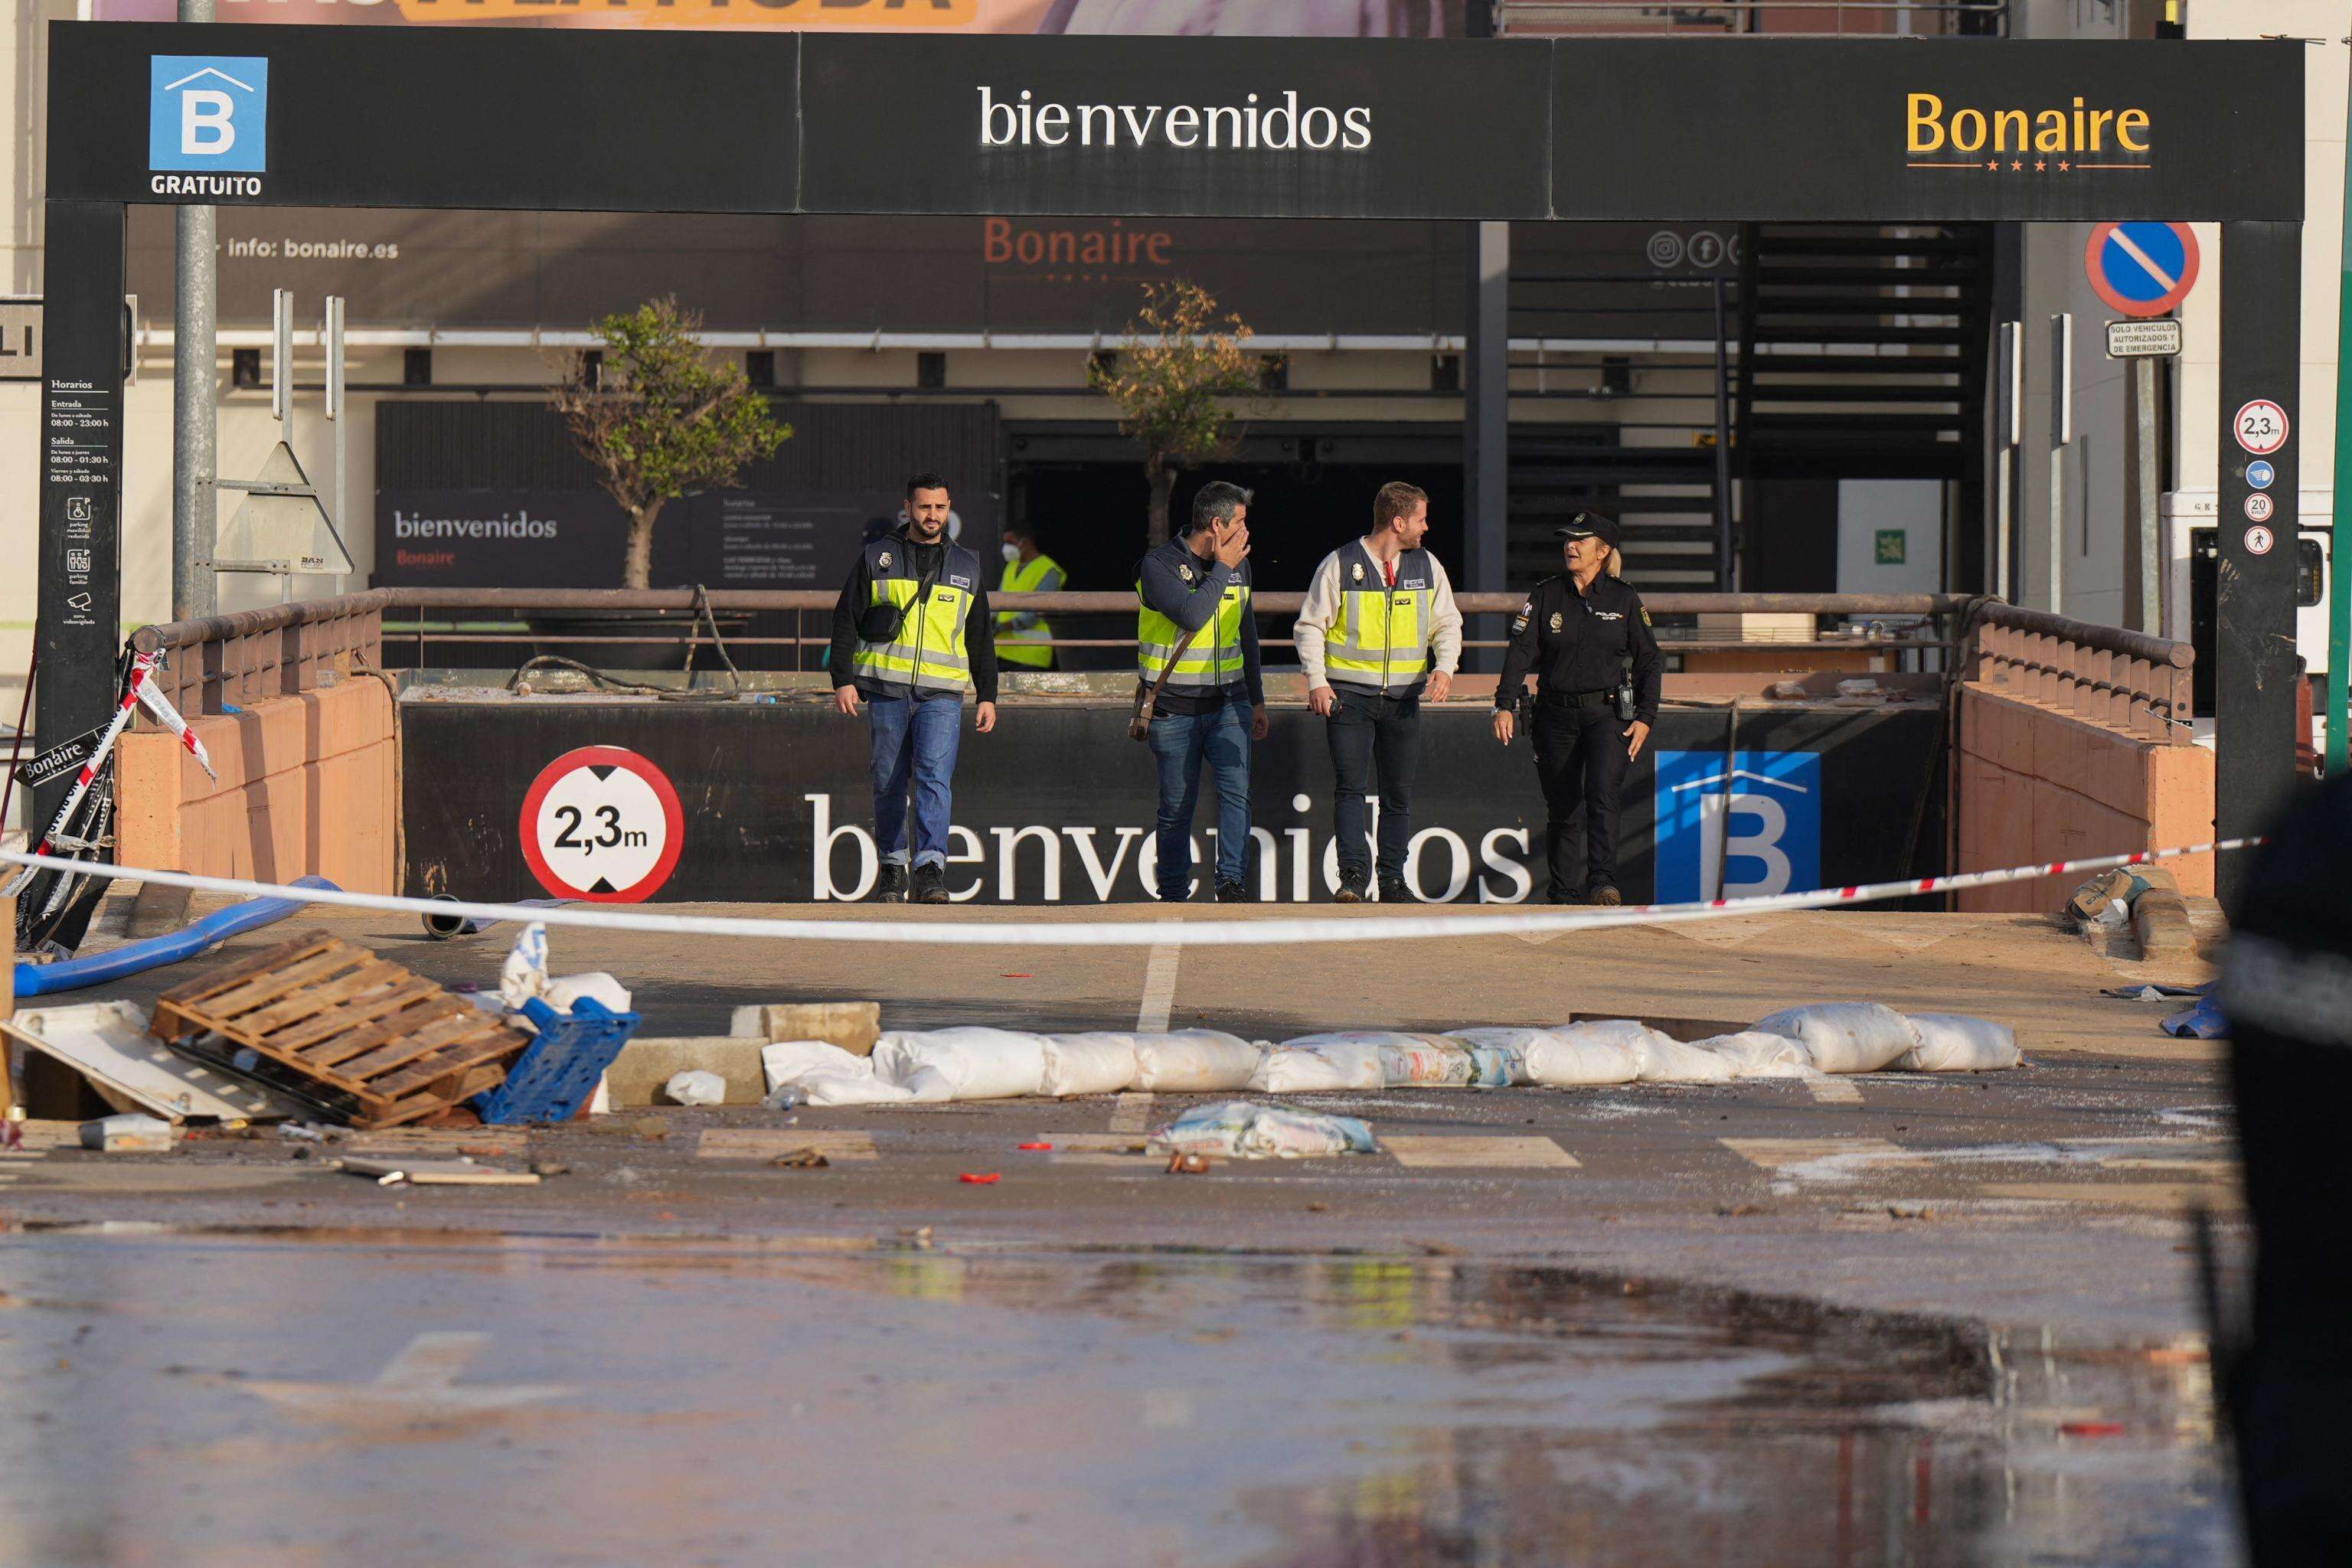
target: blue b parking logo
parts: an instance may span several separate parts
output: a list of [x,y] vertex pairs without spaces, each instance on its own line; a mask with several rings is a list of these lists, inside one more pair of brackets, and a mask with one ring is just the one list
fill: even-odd
[[1662,751],[1656,757],[1656,900],[1661,902],[1688,902],[1715,897],[1719,857],[1729,857],[1722,896],[1732,898],[1812,890],[1819,887],[1822,805],[1821,753],[1814,752],[1739,752],[1733,754],[1727,780],[1725,752]]
[[195,171],[258,174],[266,171],[267,58],[255,57],[155,56],[151,58],[150,168],[160,171]]

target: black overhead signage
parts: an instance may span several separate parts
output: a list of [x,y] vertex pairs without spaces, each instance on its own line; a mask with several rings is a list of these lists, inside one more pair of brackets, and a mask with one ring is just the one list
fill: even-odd
[[2299,219],[2303,202],[2302,44],[1992,40],[1381,40],[677,34],[58,23],[53,26],[49,197],[96,201],[577,210],[1674,220]]

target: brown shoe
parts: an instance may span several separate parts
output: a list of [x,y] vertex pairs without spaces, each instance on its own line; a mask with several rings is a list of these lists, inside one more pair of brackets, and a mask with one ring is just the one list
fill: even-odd
[[1622,906],[1624,901],[1622,892],[1615,886],[1606,883],[1593,885],[1588,893],[1587,903],[1597,906]]

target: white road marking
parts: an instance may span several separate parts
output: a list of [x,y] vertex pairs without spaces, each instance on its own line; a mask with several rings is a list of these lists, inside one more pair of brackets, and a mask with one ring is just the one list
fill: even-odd
[[1117,1096],[1108,1126],[1109,1132],[1139,1134],[1146,1131],[1153,1095],[1148,1092],[1123,1092]]
[[1169,1028],[1177,976],[1182,947],[1171,942],[1154,945],[1150,951],[1137,1026],[1138,1032],[1162,1032]]
[[1842,1077],[1821,1075],[1802,1079],[1815,1101],[1825,1104],[1862,1104],[1863,1096],[1859,1086]]
[[1530,1135],[1392,1135],[1381,1140],[1381,1150],[1407,1168],[1580,1169],[1580,1163],[1549,1137]]
[[372,1382],[362,1384],[239,1380],[228,1384],[299,1415],[365,1422],[473,1416],[571,1395],[578,1391],[569,1386],[521,1384],[457,1384],[455,1380],[488,1347],[491,1336],[483,1332],[441,1331],[417,1335]]

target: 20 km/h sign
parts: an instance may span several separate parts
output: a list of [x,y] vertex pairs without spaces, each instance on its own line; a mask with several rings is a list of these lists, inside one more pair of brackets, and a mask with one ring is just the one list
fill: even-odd
[[543,768],[527,792],[520,814],[520,837],[527,864],[550,894],[592,901],[636,902],[650,898],[667,880],[683,849],[683,816],[677,791],[660,769],[637,753],[617,747],[588,746],[564,753]]
[[2088,279],[2103,301],[2121,314],[2137,318],[2164,315],[2180,304],[2195,283],[2200,267],[2200,247],[2189,226],[2177,223],[2131,222],[2095,224],[2086,245],[2085,264]]

